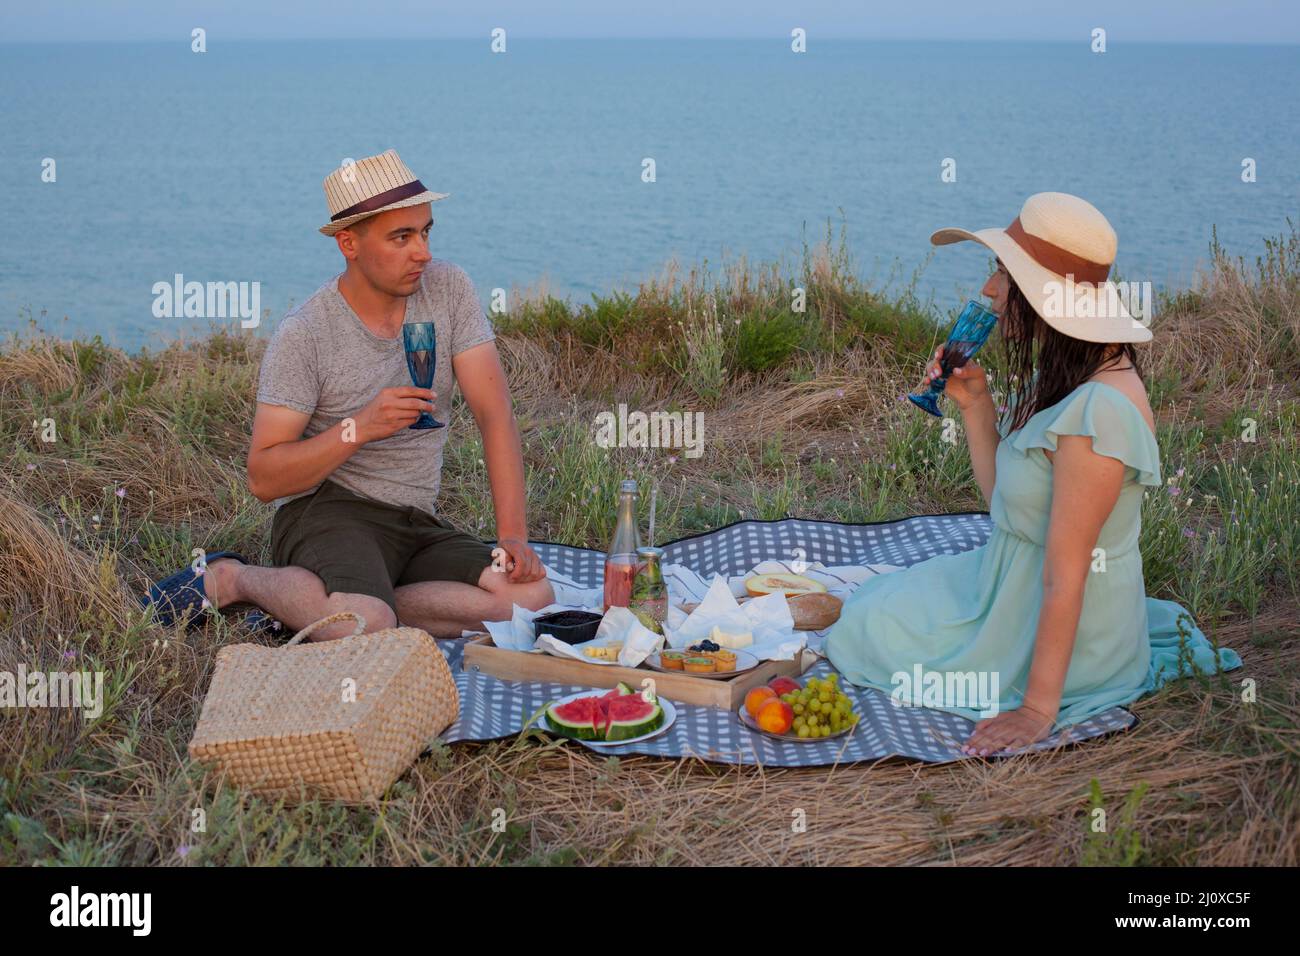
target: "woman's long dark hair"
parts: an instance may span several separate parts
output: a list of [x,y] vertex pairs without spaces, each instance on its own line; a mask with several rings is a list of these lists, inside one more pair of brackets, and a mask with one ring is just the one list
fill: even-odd
[[1024,426],[1034,414],[1055,404],[1094,375],[1103,366],[1125,357],[1142,378],[1142,372],[1133,343],[1092,343],[1069,337],[1051,327],[1036,313],[1015,282],[1010,279],[1002,331],[1005,362],[1011,394],[1006,415],[1011,420],[1008,433]]

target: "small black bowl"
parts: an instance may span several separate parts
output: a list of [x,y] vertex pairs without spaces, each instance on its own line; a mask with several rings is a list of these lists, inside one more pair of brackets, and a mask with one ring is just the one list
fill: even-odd
[[549,634],[558,640],[571,645],[582,643],[594,638],[603,615],[592,612],[576,610],[561,610],[534,618],[534,633],[536,638],[544,633]]

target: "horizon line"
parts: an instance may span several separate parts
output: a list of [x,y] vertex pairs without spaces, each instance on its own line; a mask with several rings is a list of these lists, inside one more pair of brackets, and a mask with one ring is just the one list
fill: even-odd
[[[817,43],[864,41],[883,43],[1017,43],[1043,45],[1072,45],[1086,42],[1088,37],[1066,38],[977,36],[957,37],[845,35],[822,36],[814,34],[810,37]],[[784,34],[698,35],[694,34],[638,35],[577,35],[512,33],[509,38],[526,40],[627,41],[691,41],[742,40],[784,42],[790,38]],[[356,36],[334,35],[312,36],[219,36],[223,42],[300,42],[304,43],[344,41],[420,42],[446,40],[491,40],[490,32],[469,34],[443,34],[423,36]],[[2,39],[0,46],[98,45],[189,43],[189,33],[178,33],[175,38],[153,37]],[[1117,45],[1294,47],[1300,44],[1300,40],[1233,40],[1124,38]],[[1116,46],[1116,41],[1108,39],[1108,44]]]

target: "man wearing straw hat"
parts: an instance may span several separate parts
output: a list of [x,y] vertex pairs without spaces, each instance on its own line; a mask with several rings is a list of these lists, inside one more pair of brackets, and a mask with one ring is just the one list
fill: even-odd
[[[251,603],[295,631],[338,610],[356,611],[370,632],[402,623],[445,637],[511,616],[512,604],[535,610],[552,602],[553,593],[537,554],[527,544],[522,451],[507,384],[490,326],[465,271],[430,254],[431,203],[448,195],[427,190],[392,149],[333,171],[323,182],[331,218],[319,231],[334,239],[347,264],[343,273],[326,283],[279,324],[262,362],[248,462],[249,487],[257,498],[276,504],[271,540],[274,567],[257,567],[232,552],[220,551],[154,585],[144,603],[157,605],[164,624],[204,609]],[[453,385],[457,384],[479,428],[496,515],[499,551],[444,522],[434,513],[447,427],[411,427],[424,411],[448,424]],[[403,325],[432,322],[436,336],[433,389],[412,387],[405,358]],[[337,639],[355,627],[343,621],[312,635],[314,639]]]

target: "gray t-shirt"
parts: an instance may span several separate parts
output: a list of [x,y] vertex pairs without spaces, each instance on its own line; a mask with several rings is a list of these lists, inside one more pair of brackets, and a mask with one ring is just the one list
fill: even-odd
[[[375,335],[361,320],[339,292],[337,275],[282,319],[261,361],[257,402],[292,408],[311,415],[302,437],[308,439],[348,417],[355,417],[383,388],[411,385],[401,333],[391,340]],[[441,479],[442,452],[450,425],[452,389],[455,381],[450,358],[495,337],[467,272],[450,262],[434,259],[425,268],[419,289],[407,299],[404,323],[433,321],[436,335],[434,416],[449,428],[416,430],[404,428],[389,437],[362,445],[328,479],[364,497],[400,506],[414,506],[432,514]],[[275,508],[318,489],[318,485],[306,491],[275,500]]]

